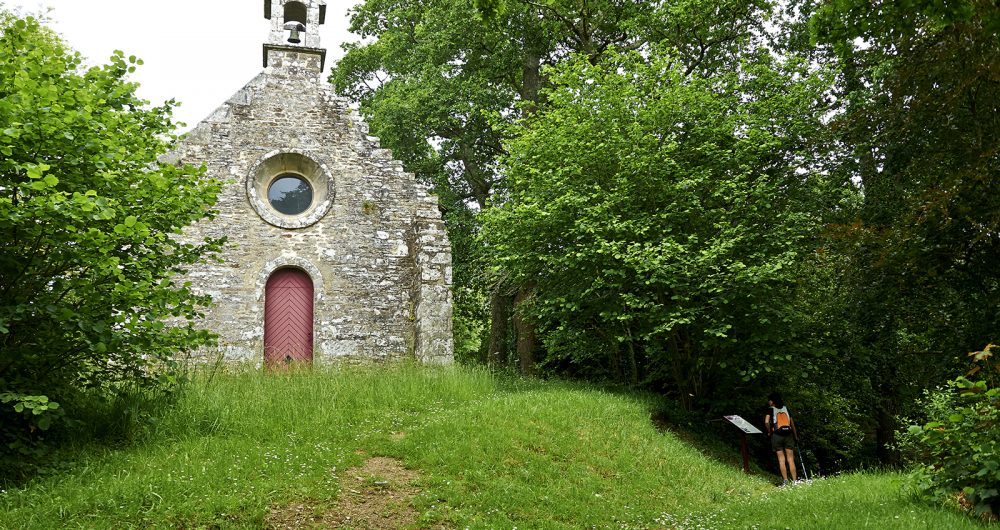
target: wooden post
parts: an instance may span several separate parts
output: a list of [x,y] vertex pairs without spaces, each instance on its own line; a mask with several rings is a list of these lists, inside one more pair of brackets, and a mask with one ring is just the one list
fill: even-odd
[[745,473],[750,474],[749,463],[748,445],[746,433],[740,430],[741,440],[741,452],[743,460],[743,467]]
[[750,474],[749,463],[749,454],[748,449],[747,434],[762,434],[762,432],[751,424],[738,415],[731,415],[722,417],[726,420],[739,429],[741,438],[741,446],[740,446],[743,463],[744,473]]

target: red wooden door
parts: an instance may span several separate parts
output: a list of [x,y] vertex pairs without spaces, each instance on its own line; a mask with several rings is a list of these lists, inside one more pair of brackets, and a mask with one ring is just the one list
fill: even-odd
[[310,276],[299,269],[283,268],[274,272],[268,280],[265,290],[264,341],[264,361],[267,366],[278,366],[300,361],[311,362],[313,349],[313,285]]

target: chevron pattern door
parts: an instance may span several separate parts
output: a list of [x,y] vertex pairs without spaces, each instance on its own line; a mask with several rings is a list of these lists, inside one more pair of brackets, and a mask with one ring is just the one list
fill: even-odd
[[264,364],[273,368],[298,362],[311,362],[313,349],[313,284],[308,274],[298,269],[284,268],[274,272],[268,280],[265,290],[264,341]]

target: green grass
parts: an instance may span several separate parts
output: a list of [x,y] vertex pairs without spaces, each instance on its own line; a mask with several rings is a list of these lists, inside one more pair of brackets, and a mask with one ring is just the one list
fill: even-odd
[[738,468],[709,459],[673,435],[660,432],[650,423],[651,398],[615,394],[575,384],[497,378],[484,371],[456,368],[434,369],[404,365],[374,368],[349,368],[270,376],[251,371],[195,380],[178,403],[159,420],[145,441],[128,449],[86,448],[76,452],[68,469],[0,494],[0,528],[263,528],[269,511],[304,501],[315,510],[330,510],[339,500],[344,473],[373,456],[393,457],[420,473],[419,494],[410,501],[419,513],[417,527],[474,528],[976,528],[981,525],[952,510],[917,504],[901,491],[901,477],[891,474],[860,474],[816,481],[810,485],[777,489],[765,478],[744,475]]

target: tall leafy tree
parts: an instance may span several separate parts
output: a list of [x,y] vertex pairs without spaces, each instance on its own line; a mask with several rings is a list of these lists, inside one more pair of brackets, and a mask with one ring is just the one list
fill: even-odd
[[65,400],[84,388],[108,394],[125,385],[154,385],[172,358],[209,341],[211,336],[191,325],[199,305],[208,301],[171,282],[173,276],[218,247],[219,241],[190,242],[177,237],[183,227],[210,214],[219,184],[205,179],[198,168],[158,164],[156,159],[172,145],[171,103],[153,108],[135,96],[136,85],[126,78],[141,61],[117,52],[106,66],[83,68],[80,57],[35,19],[0,12],[0,321],[0,451],[31,451]]
[[852,287],[847,316],[853,335],[848,357],[867,366],[871,375],[862,382],[877,412],[880,456],[887,460],[896,415],[904,412],[918,389],[942,383],[957,359],[996,340],[1000,316],[993,302],[1000,293],[1000,268],[995,257],[1000,249],[1000,73],[1000,7],[989,1],[932,2],[919,0],[904,3],[839,1],[818,4],[812,24],[814,38],[836,57],[842,71],[841,101],[845,104],[834,125],[850,155],[839,168],[845,178],[859,182],[865,196],[854,221],[833,232],[849,262],[845,282]]
[[550,363],[594,375],[654,383],[677,397],[688,409],[697,406],[719,386],[735,387],[782,360],[791,360],[783,338],[793,326],[787,317],[801,257],[812,252],[829,191],[827,178],[811,172],[828,79],[794,60],[778,62],[765,51],[749,54],[730,71],[703,76],[692,73],[670,48],[653,47],[641,53],[616,53],[595,66],[585,56],[556,67],[547,107],[520,125],[503,159],[506,178],[496,206],[485,213],[484,237],[498,262],[520,280],[537,286],[529,309],[542,328]]

